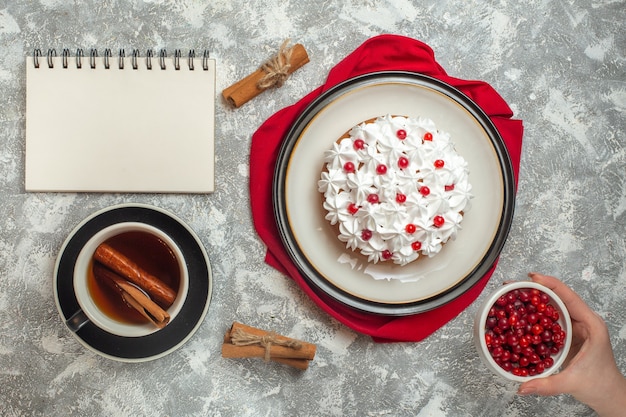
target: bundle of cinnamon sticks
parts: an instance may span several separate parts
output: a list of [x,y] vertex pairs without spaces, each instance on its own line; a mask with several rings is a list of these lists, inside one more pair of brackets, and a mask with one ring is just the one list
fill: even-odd
[[316,345],[249,326],[236,322],[234,322],[230,329],[225,334],[222,349],[222,357],[227,358],[248,358],[257,357],[291,366],[297,369],[303,370],[307,369],[311,360],[313,360],[316,352]]
[[149,273],[123,254],[106,243],[102,243],[97,248],[93,256],[94,261],[93,272],[96,279],[108,285],[120,293],[125,302],[159,328],[163,328],[169,323],[170,315],[166,310],[175,300],[177,293],[159,279]]
[[310,61],[306,49],[300,44],[296,44],[292,47],[287,46],[289,40],[285,40],[278,53],[263,64],[254,72],[225,89],[222,94],[225,100],[236,108],[241,106],[267,89],[271,87],[280,87],[289,75]]

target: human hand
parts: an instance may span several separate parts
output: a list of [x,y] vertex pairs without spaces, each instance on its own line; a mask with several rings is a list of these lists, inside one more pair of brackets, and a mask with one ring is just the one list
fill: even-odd
[[576,399],[588,405],[603,417],[623,415],[626,405],[626,380],[617,367],[614,357],[607,327],[603,319],[589,307],[573,290],[556,278],[535,273],[528,274],[532,280],[553,290],[561,299],[569,311],[572,323],[572,346],[564,365],[564,369],[558,373],[544,378],[538,378],[522,383],[517,394],[524,395],[534,394],[544,396],[555,395],[564,393],[573,395]]

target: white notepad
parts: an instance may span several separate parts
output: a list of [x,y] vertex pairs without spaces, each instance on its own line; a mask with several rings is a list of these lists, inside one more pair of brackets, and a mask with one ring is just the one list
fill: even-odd
[[46,56],[27,57],[25,187],[26,191],[88,192],[210,193],[214,191],[215,60],[202,56],[166,56],[163,50],[158,56],[151,57],[150,51],[144,56],[106,53],[99,57],[94,50],[87,56],[71,56],[66,50],[58,56],[51,52]]

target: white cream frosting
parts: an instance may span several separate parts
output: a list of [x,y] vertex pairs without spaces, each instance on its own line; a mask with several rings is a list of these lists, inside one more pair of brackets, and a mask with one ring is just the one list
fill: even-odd
[[444,243],[456,237],[464,214],[470,209],[471,187],[467,162],[456,151],[448,133],[438,130],[432,120],[424,118],[410,118],[388,115],[353,127],[347,137],[334,144],[324,155],[325,168],[318,183],[318,190],[326,197],[323,206],[327,213],[325,217],[333,225],[338,224],[339,238],[350,249],[360,251],[371,262],[390,261],[403,266],[423,255],[431,257],[439,253]]

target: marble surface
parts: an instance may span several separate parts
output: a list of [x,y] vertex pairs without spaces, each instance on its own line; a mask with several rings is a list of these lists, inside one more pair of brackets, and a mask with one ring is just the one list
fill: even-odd
[[[521,2],[502,0],[407,0],[323,2],[284,0],[253,2],[240,0],[66,1],[58,0],[0,1],[0,137],[0,355],[0,416],[121,416],[132,415],[185,416],[521,416],[525,415],[588,416],[594,413],[568,396],[541,398],[516,396],[516,384],[503,383],[482,366],[472,344],[471,324],[479,302],[504,280],[523,279],[529,270],[560,276],[607,320],[619,367],[626,371],[626,175],[625,0],[532,0]],[[526,127],[515,218],[497,270],[484,293],[460,315],[421,343],[377,344],[328,317],[292,281],[263,263],[264,249],[252,226],[247,190],[250,137],[267,117],[295,101],[323,82],[329,69],[370,36],[394,32],[419,39],[434,47],[437,59],[452,76],[489,81],[508,102]],[[216,193],[208,195],[30,193],[24,192],[25,56],[37,48],[209,49],[217,62],[217,91],[251,72],[287,38],[305,45],[312,61],[293,75],[281,89],[270,91],[235,111],[216,96]],[[211,257],[215,283],[210,311],[195,335],[179,350],[161,359],[138,365],[104,359],[81,346],[60,320],[53,298],[52,275],[55,259],[66,236],[83,218],[106,206],[126,202],[148,203],[176,213],[196,231]],[[305,373],[255,360],[226,360],[219,355],[223,333],[234,320],[301,338],[318,345],[318,355]],[[54,129],[71,129],[72,120],[59,120]]]

